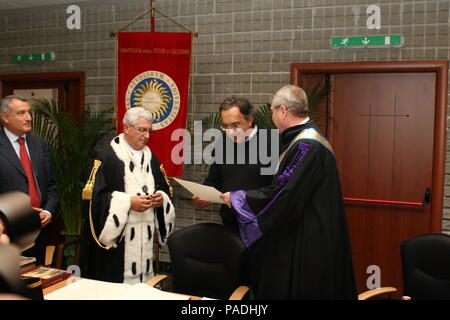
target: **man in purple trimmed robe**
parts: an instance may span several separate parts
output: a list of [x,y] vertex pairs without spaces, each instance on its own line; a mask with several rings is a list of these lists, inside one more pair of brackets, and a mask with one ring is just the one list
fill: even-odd
[[272,119],[281,132],[281,153],[277,172],[271,185],[257,190],[239,190],[226,193],[222,196],[227,205],[236,209],[242,239],[249,249],[246,266],[247,272],[251,278],[251,285],[256,299],[353,299],[357,297],[350,244],[341,192],[338,170],[331,146],[308,115],[308,104],[305,92],[299,86],[287,85],[276,92],[272,101]]

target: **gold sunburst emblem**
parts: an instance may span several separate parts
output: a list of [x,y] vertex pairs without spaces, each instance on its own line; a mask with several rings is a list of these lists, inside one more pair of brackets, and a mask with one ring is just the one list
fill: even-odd
[[169,105],[172,99],[170,95],[169,89],[157,81],[153,79],[151,80],[145,81],[138,86],[135,90],[133,96],[133,100],[132,102],[133,106],[138,106],[143,107],[149,111],[152,115],[154,121],[158,122],[171,110]]
[[161,72],[152,70],[149,70],[135,76],[129,83],[125,95],[125,105],[127,109],[134,107],[143,107],[151,113],[153,118],[153,124],[152,128],[154,131],[163,129],[169,126],[176,118],[180,109],[180,93],[176,84],[170,76]]

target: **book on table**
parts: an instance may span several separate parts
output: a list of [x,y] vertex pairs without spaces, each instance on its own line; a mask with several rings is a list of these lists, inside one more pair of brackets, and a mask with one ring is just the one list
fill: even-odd
[[31,278],[40,279],[42,288],[46,288],[57,283],[69,278],[72,274],[64,270],[47,267],[42,265],[22,271],[21,274],[22,279],[27,279]]
[[20,256],[20,263],[19,261],[20,272],[33,268],[36,266],[36,258],[34,257],[30,257]]

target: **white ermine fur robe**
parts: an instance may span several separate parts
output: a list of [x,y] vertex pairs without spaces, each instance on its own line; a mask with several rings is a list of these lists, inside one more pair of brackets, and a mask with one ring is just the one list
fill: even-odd
[[[150,162],[152,154],[147,145],[143,150],[143,159],[137,164],[128,145],[121,134],[111,142],[111,146],[119,159],[124,162],[124,174],[125,192],[113,191],[108,217],[99,238],[104,245],[115,248],[118,242],[124,240],[124,283],[133,284],[146,281],[153,277],[153,256],[154,234],[158,235],[158,244],[164,245],[168,235],[174,229],[175,217],[174,207],[168,195],[163,191],[155,190],[155,184]],[[143,186],[147,186],[144,190],[148,190],[149,194],[160,192],[163,196],[164,222],[167,232],[167,236],[163,238],[159,232],[155,208],[150,208],[143,212],[138,212],[131,209],[131,196],[143,194]]]

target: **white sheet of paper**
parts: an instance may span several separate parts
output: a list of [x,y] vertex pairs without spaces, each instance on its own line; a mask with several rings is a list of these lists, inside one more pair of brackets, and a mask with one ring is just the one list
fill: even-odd
[[123,288],[123,284],[106,282],[88,279],[81,279],[72,283],[49,294],[45,295],[44,299],[47,300],[102,300],[106,299],[110,296],[119,293]]
[[120,292],[111,296],[110,300],[188,300],[189,296],[158,290],[158,289],[144,283],[139,283],[134,285],[133,285],[128,289]]
[[72,283],[49,294],[45,295],[44,299],[47,300],[185,300],[189,299],[189,296],[162,291],[148,285],[140,283],[132,285],[121,283],[113,283],[87,279],[81,279]]
[[209,201],[215,203],[219,203],[224,204],[225,202],[219,197],[223,194],[222,193],[213,187],[200,184],[189,181],[176,178],[173,178],[173,179],[194,195],[198,197],[199,197],[200,200],[204,200]]

